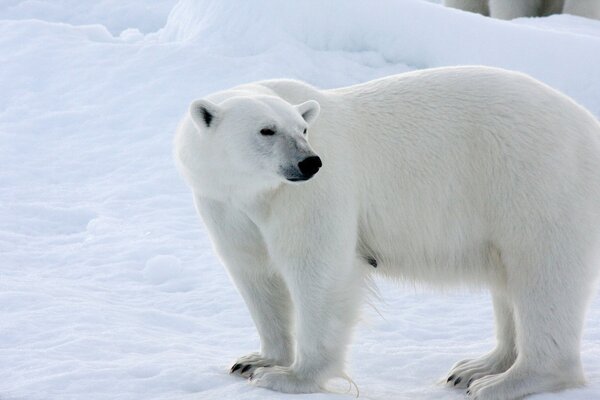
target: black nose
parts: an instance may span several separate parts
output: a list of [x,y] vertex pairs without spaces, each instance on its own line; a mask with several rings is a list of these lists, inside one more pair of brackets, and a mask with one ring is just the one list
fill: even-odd
[[310,177],[314,175],[319,169],[322,165],[321,159],[317,156],[312,156],[305,159],[298,163],[298,167],[301,173],[306,176]]

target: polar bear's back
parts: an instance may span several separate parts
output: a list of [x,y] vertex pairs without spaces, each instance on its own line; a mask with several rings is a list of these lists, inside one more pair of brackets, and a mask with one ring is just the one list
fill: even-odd
[[334,102],[345,105],[345,112],[336,111],[337,116],[323,114],[324,118],[335,118],[343,132],[347,132],[346,141],[352,145],[357,162],[381,161],[398,163],[394,169],[417,169],[421,166],[451,168],[458,172],[473,174],[477,180],[485,168],[511,169],[522,174],[524,168],[546,175],[572,173],[592,184],[600,167],[600,125],[593,115],[566,96],[524,74],[486,67],[455,67],[419,71],[373,81],[363,84],[330,91],[330,95],[340,100]]
[[[384,78],[357,85],[325,92],[337,98],[336,102],[347,105],[357,117],[369,113],[371,117],[361,119],[372,124],[375,119],[371,116],[382,114],[380,119],[382,126],[397,124],[408,125],[419,125],[421,138],[438,131],[424,128],[442,128],[452,136],[458,134],[452,128],[460,126],[465,135],[472,138],[485,132],[503,136],[503,140],[547,140],[551,142],[574,139],[583,136],[594,140],[598,139],[600,128],[598,122],[589,112],[568,97],[546,85],[522,73],[487,67],[469,66],[465,67],[448,67],[417,71]],[[528,134],[529,130],[537,130],[542,126],[552,127],[544,135]],[[402,113],[391,118],[385,116],[391,112]],[[564,135],[564,129],[570,129],[574,135]],[[409,128],[408,134],[413,134]]]

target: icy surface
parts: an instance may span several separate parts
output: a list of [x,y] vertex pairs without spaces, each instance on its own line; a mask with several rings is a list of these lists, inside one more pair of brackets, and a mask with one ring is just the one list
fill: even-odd
[[[8,1],[0,4],[0,284],[0,400],[75,399],[167,399],[352,398],[350,394],[318,394],[293,397],[250,387],[245,381],[226,374],[230,361],[257,348],[257,335],[243,303],[214,254],[192,204],[191,195],[175,171],[171,157],[171,139],[178,120],[191,100],[213,91],[251,80],[278,77],[298,78],[322,87],[337,87],[418,68],[463,64],[485,64],[524,71],[568,94],[600,116],[600,22],[564,15],[508,22],[495,20],[415,0],[366,2],[355,0],[285,2],[276,0],[122,1]],[[360,388],[361,399],[463,399],[463,393],[436,384],[456,360],[484,353],[494,345],[491,305],[486,293],[455,292],[445,293],[381,282],[382,301],[374,301],[382,316],[367,308],[349,354],[349,372]],[[600,399],[600,299],[597,295],[588,317],[582,353],[590,385],[563,393],[538,395],[535,399]],[[332,386],[342,392],[348,388],[340,381]]]

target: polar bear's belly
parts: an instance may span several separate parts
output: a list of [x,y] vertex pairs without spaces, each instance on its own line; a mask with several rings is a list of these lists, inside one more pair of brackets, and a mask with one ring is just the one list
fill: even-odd
[[374,273],[396,278],[418,282],[438,284],[485,283],[498,282],[498,278],[505,274],[499,251],[492,242],[475,244],[456,249],[444,249],[433,247],[410,248],[410,246],[400,246],[396,249],[378,249],[378,245],[367,249],[366,246],[359,250],[359,256]]
[[395,219],[393,215],[387,215],[385,219],[373,217],[361,224],[357,249],[358,255],[372,271],[392,277],[409,280],[434,283],[457,283],[464,282],[483,283],[498,282],[498,278],[504,275],[504,269],[498,248],[490,239],[486,238],[475,217],[470,220],[453,220],[447,216],[436,216],[429,213],[421,218]]

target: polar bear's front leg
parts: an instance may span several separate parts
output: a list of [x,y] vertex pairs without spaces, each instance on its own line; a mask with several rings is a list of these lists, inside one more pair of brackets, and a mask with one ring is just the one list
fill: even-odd
[[230,373],[240,375],[247,378],[254,372],[256,368],[270,366],[289,366],[293,360],[293,341],[291,335],[291,308],[289,294],[283,282],[279,276],[252,268],[248,265],[243,268],[238,269],[230,263],[228,269],[239,291],[244,299],[257,328],[261,342],[260,352],[248,354],[236,360],[230,369]]
[[515,338],[514,310],[505,293],[499,292],[493,293],[493,304],[496,323],[496,330],[497,344],[495,349],[489,353],[479,358],[474,359],[464,360],[456,364],[451,370],[447,379],[447,384],[461,388],[466,388],[473,382],[485,376],[501,373],[507,370],[514,362],[517,356]]
[[354,242],[342,243],[336,240],[321,240],[321,243],[303,244],[299,243],[297,249],[303,249],[303,255],[292,253],[287,255],[283,275],[290,293],[295,313],[295,328],[296,338],[295,359],[292,365],[286,368],[278,367],[264,367],[256,369],[250,379],[254,385],[288,393],[305,393],[319,391],[328,379],[338,376],[344,376],[343,369],[346,349],[363,295],[364,277],[365,272],[355,260],[354,253]]
[[210,233],[216,248],[238,290],[246,303],[259,334],[261,343],[260,351],[238,358],[229,371],[233,374],[248,377],[258,367],[270,365],[289,366],[293,360],[293,341],[291,333],[292,310],[290,296],[282,277],[270,267],[270,259],[261,235],[257,227],[245,214],[222,203],[207,199],[196,198],[196,205]]

